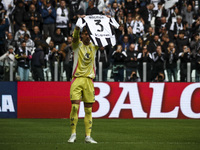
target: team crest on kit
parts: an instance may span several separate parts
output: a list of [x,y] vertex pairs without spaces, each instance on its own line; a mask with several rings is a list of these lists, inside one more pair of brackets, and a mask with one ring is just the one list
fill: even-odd
[[86,53],[85,56],[88,60],[90,55],[89,53]]

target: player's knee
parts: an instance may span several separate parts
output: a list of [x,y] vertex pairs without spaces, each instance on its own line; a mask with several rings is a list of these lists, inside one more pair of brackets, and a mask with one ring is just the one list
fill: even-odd
[[90,106],[89,108],[87,107],[84,108],[85,112],[85,115],[91,115],[92,113],[92,108]]
[[73,104],[72,107],[72,112],[77,113],[79,108],[79,105],[75,104]]

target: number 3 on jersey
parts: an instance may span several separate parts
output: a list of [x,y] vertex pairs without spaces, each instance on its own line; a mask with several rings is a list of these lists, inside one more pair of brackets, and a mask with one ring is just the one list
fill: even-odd
[[102,32],[104,29],[102,24],[100,24],[101,22],[101,20],[93,20],[95,21],[95,25],[99,25],[101,28],[102,29],[97,29],[98,32]]

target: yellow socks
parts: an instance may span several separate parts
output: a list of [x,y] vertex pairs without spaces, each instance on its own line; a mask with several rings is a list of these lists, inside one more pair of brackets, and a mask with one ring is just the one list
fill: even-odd
[[90,136],[91,135],[92,125],[92,107],[86,107],[84,108],[85,110],[85,116],[84,120],[85,126],[85,130],[86,136]]
[[[72,106],[70,116],[71,133],[72,134],[76,134],[76,128],[78,121],[78,116],[79,104],[72,104]],[[86,107],[84,108],[85,110],[85,116],[84,120],[85,126],[85,130],[86,136],[90,136],[91,135],[92,125],[92,107]]]
[[78,120],[78,116],[79,104],[72,104],[72,106],[70,116],[70,120],[71,130],[72,134],[75,134],[76,132],[76,128]]

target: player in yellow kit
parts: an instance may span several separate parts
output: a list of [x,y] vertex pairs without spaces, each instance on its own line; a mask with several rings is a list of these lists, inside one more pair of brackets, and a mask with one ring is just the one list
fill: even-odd
[[95,57],[98,47],[96,46],[91,42],[90,43],[90,38],[88,33],[86,29],[86,27],[84,27],[81,33],[82,42],[81,40],[80,42],[80,29],[82,25],[78,23],[80,21],[78,20],[74,31],[73,36],[72,46],[74,54],[74,61],[71,87],[70,90],[70,97],[72,106],[71,109],[70,118],[71,132],[71,136],[68,142],[73,144],[76,140],[76,127],[78,120],[78,113],[80,100],[82,100],[84,103],[85,116],[84,120],[85,126],[85,142],[88,143],[98,143],[91,137],[92,121],[92,106],[95,101],[94,88],[93,80],[95,77]]

